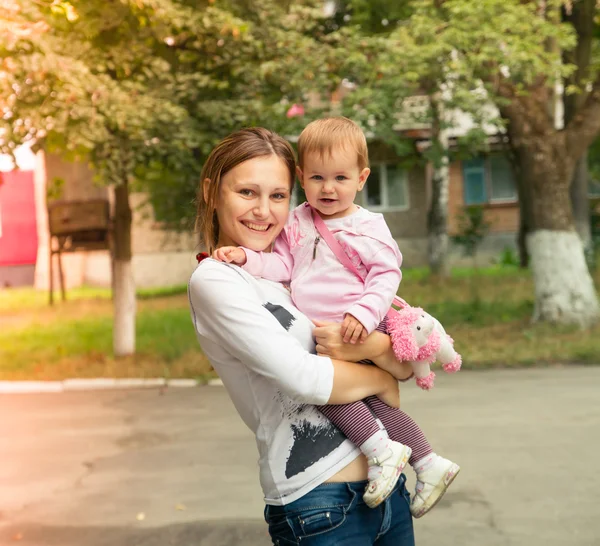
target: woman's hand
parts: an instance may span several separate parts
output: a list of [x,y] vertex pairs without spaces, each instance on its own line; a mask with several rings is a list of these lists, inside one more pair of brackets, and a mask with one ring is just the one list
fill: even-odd
[[374,360],[381,356],[389,345],[389,341],[383,340],[390,337],[378,332],[373,333],[367,337],[364,343],[356,344],[344,343],[342,331],[342,325],[338,323],[330,323],[315,321],[316,327],[313,332],[317,344],[316,348],[318,354],[327,356],[337,359],[357,362],[361,360],[368,359]]
[[316,327],[313,332],[317,344],[316,348],[318,354],[341,360],[356,362],[367,359],[372,360],[376,365],[389,373],[399,380],[405,380],[411,377],[413,373],[411,363],[396,360],[391,344],[390,337],[383,333],[376,331],[369,335],[364,343],[355,345],[344,343],[341,331],[341,325],[337,323],[328,323],[315,321]]

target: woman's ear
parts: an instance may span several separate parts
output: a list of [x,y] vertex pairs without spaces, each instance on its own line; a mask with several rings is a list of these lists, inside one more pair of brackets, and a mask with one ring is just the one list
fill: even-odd
[[370,170],[369,168],[364,168],[359,175],[359,180],[358,191],[361,191],[363,188],[371,171]]
[[208,199],[210,186],[211,180],[208,178],[204,179],[204,180],[202,184],[203,198],[205,203],[208,203]]

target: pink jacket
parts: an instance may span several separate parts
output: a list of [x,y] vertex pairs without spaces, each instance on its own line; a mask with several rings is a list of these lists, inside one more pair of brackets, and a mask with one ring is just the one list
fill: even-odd
[[325,221],[328,228],[348,254],[354,264],[365,276],[364,283],[341,264],[329,247],[319,236],[312,219],[310,208],[304,204],[291,212],[286,226],[276,241],[272,253],[256,252],[244,248],[248,260],[243,268],[252,275],[279,282],[290,282],[292,298],[297,308],[313,320],[341,322],[347,312],[360,321],[369,333],[373,331],[385,316],[397,291],[401,278],[400,268],[402,256],[381,214],[376,214],[359,207],[357,212],[347,217]]

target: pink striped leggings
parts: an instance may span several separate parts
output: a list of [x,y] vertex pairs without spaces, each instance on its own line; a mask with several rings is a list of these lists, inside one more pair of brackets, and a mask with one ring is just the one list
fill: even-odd
[[413,450],[409,461],[410,465],[433,452],[432,448],[420,427],[411,417],[399,409],[389,407],[374,395],[363,400],[349,404],[319,406],[318,409],[357,446],[361,445],[370,437],[379,431],[380,427],[375,418],[379,418],[391,439],[406,445]]
[[[389,438],[408,446],[413,450],[409,461],[410,465],[433,452],[432,448],[420,427],[411,417],[399,409],[389,407],[374,395],[361,401],[343,405],[331,405],[319,406],[320,411],[357,446],[361,445],[370,437],[379,431],[380,427],[375,418],[379,418],[388,433]],[[387,316],[376,329],[387,334]]]

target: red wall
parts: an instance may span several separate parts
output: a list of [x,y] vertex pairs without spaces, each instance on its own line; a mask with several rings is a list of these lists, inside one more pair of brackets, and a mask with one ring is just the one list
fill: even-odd
[[33,171],[13,171],[0,173],[0,266],[35,264],[36,260],[38,243],[36,223],[36,218]]

